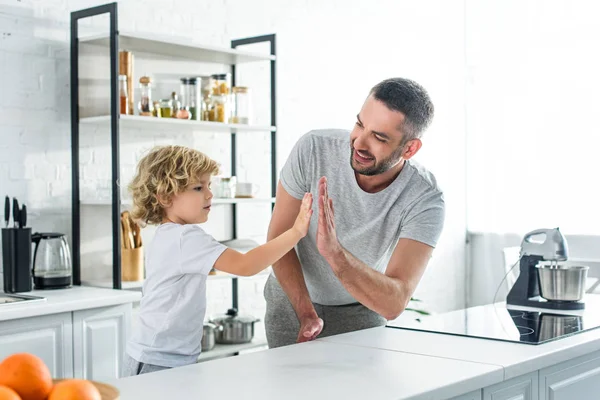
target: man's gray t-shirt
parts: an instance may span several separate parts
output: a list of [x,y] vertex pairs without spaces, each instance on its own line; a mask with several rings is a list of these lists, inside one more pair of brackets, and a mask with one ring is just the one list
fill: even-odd
[[327,177],[329,196],[333,201],[337,237],[342,246],[365,264],[378,271],[384,273],[399,238],[412,239],[435,247],[443,228],[445,207],[442,193],[433,175],[417,163],[408,159],[400,173],[388,187],[376,193],[369,193],[362,190],[356,180],[355,173],[350,164],[351,156],[350,132],[345,130],[316,130],[303,135],[296,144],[281,172],[280,180],[283,187],[294,198],[301,199],[306,191],[313,194],[313,215],[308,234],[297,244],[296,249],[312,302],[324,305],[340,305],[356,303],[355,299],[348,293],[319,252],[316,245],[316,234],[318,222],[318,181],[323,176]]

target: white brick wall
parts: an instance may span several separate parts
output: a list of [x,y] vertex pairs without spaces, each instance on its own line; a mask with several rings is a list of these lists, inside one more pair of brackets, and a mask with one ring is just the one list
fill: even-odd
[[[300,135],[310,129],[325,127],[350,127],[370,87],[379,80],[392,76],[406,76],[417,80],[429,89],[437,107],[436,120],[425,138],[425,145],[419,159],[434,171],[445,188],[449,212],[443,237],[417,292],[433,310],[441,311],[464,306],[465,225],[464,194],[464,154],[463,3],[438,1],[424,3],[378,0],[369,6],[363,1],[267,1],[266,5],[249,0],[229,0],[205,2],[161,0],[119,1],[119,29],[189,37],[211,44],[227,46],[232,38],[277,33],[278,69],[278,169],[282,166],[292,146]],[[38,231],[54,230],[70,234],[70,195],[69,62],[68,24],[70,11],[104,3],[96,0],[35,0],[5,1],[0,2],[0,76],[1,88],[0,195],[17,196],[31,211],[30,224]],[[159,143],[175,142],[195,146],[222,162],[225,172],[229,167],[229,141],[214,135],[139,131],[122,132],[122,182],[127,183],[142,150]],[[108,135],[105,129],[84,127],[81,135],[82,195],[106,196],[109,186],[109,161]],[[84,207],[84,259],[110,266],[109,213],[106,207]],[[268,196],[269,184],[267,160],[268,150],[267,135],[254,134],[239,139],[239,175],[257,181]],[[240,68],[240,81],[251,81],[258,122],[268,123],[266,88],[261,84],[268,82],[265,66]],[[261,317],[265,306],[262,296],[263,277],[240,283],[240,307]],[[215,281],[209,288],[209,311],[222,312],[230,305],[230,281]],[[249,207],[247,214],[263,213],[240,229],[240,233],[265,238],[269,211]],[[136,74],[170,72],[168,63],[149,65],[141,58],[136,60]],[[106,17],[79,24],[83,33],[107,27]],[[108,77],[107,69],[82,68],[82,75],[94,78]],[[93,277],[105,275],[109,269],[95,265],[84,272]],[[211,230],[219,237],[221,224],[215,208]],[[184,73],[187,65],[178,63],[177,72]]]

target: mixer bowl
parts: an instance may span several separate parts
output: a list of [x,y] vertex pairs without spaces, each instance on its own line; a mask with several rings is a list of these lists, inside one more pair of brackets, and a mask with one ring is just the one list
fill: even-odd
[[584,295],[586,286],[586,282],[589,266],[560,266],[536,265],[538,271],[540,291],[540,295],[547,300],[552,301],[578,301],[582,299]]

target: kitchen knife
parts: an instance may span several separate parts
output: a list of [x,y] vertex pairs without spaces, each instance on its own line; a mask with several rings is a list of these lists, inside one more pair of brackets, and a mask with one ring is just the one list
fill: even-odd
[[18,227],[19,215],[19,206],[18,202],[16,198],[13,198],[13,217],[14,227],[16,228]]
[[6,196],[5,201],[5,206],[4,215],[6,226],[6,228],[8,228],[10,216],[10,200],[8,196]]
[[27,217],[27,209],[25,204],[22,205],[20,212],[20,226],[21,228],[25,228],[26,227]]

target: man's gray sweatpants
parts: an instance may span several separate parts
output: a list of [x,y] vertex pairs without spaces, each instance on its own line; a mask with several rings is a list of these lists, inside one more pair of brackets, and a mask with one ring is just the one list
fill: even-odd
[[[297,316],[288,298],[275,277],[271,275],[266,282],[264,293],[266,302],[265,329],[269,348],[284,346],[296,343],[300,327]],[[323,332],[317,337],[323,337],[385,325],[388,321],[378,314],[359,303],[339,306],[327,306],[313,303],[317,313],[324,322]]]

